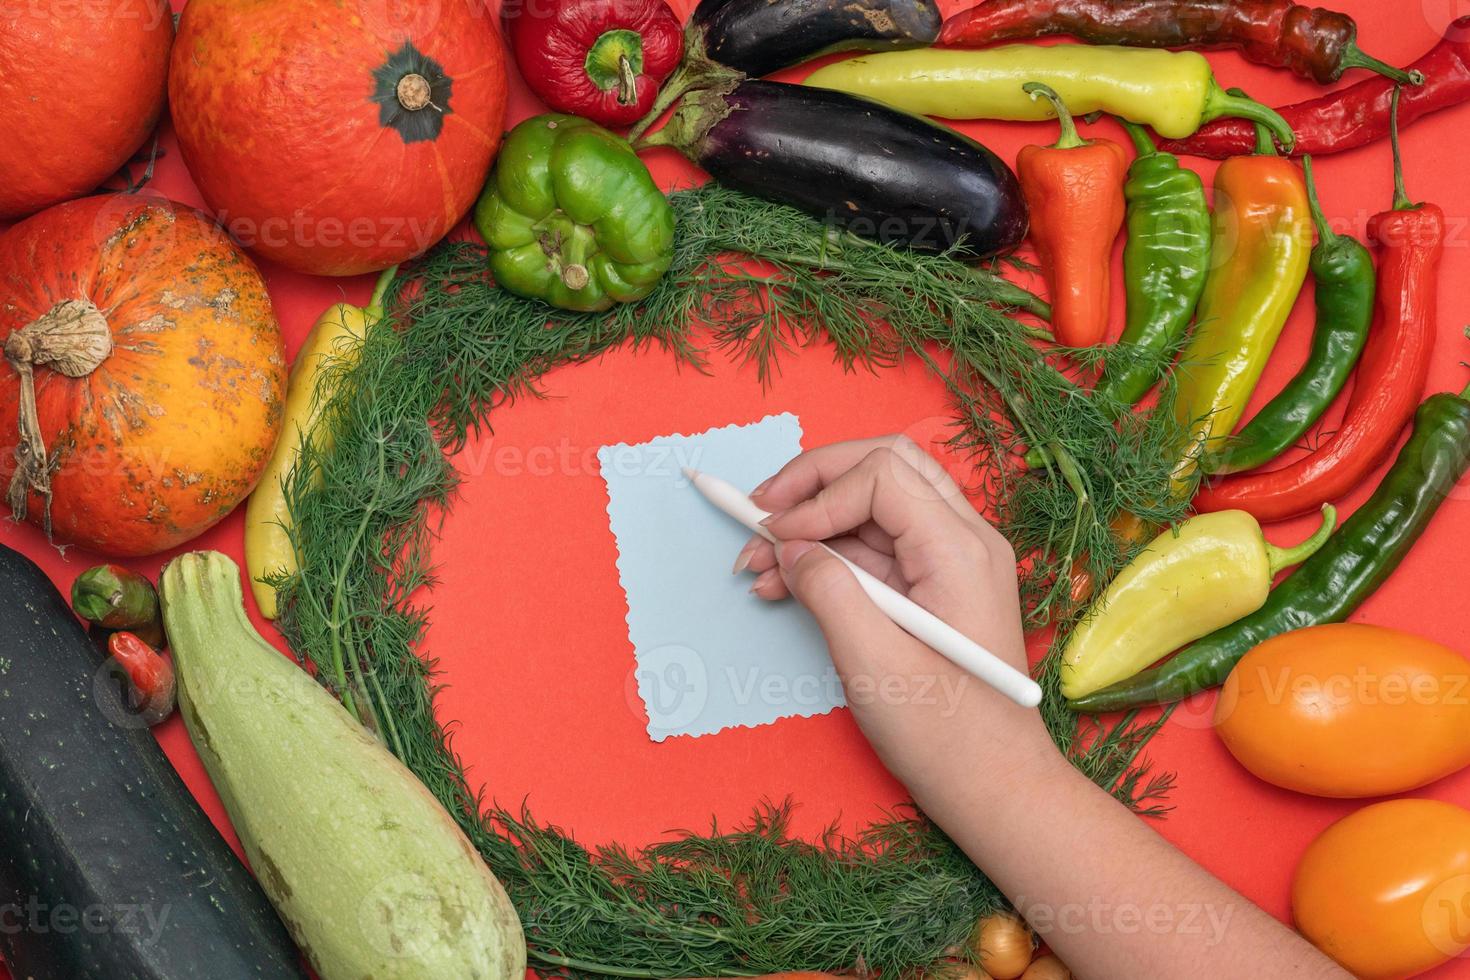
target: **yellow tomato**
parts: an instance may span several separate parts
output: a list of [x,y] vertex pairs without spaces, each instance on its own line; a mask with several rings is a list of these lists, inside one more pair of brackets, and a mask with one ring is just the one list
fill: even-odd
[[1470,661],[1447,647],[1407,633],[1368,625],[1338,624],[1303,629],[1268,640],[1246,655],[1227,678],[1216,708],[1215,730],[1240,764],[1265,781],[1299,792],[1341,798],[1389,795],[1419,787],[1470,765]]
[[1297,927],[1307,939],[1361,980],[1387,980],[1414,976],[1470,949],[1470,811],[1438,800],[1399,799],[1368,806],[1333,824],[1308,847],[1298,866],[1292,888],[1292,910]]

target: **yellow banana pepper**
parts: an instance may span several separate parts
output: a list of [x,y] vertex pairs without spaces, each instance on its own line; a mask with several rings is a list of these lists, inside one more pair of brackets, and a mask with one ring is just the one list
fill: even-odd
[[1324,505],[1322,526],[1305,542],[1288,550],[1268,544],[1256,519],[1244,511],[1223,511],[1198,515],[1159,535],[1119,573],[1068,640],[1060,665],[1061,693],[1074,700],[1130,677],[1175,650],[1262,608],[1277,572],[1307,559],[1328,540],[1337,522],[1334,508]]
[[1040,82],[1057,92],[1073,116],[1100,110],[1151,127],[1164,138],[1183,139],[1213,119],[1232,115],[1264,124],[1287,148],[1294,143],[1288,123],[1275,111],[1244,96],[1221,90],[1206,59],[1198,53],[1114,46],[1016,44],[976,50],[932,48],[885,52],[855,57],[820,68],[806,79],[806,84],[868,97],[913,113],[957,119],[1041,120],[1054,116],[1050,103],[1032,99],[1021,89],[1026,82]]
[[1212,228],[1213,268],[1208,272],[1196,314],[1196,328],[1180,359],[1174,408],[1177,421],[1191,433],[1177,477],[1181,493],[1189,486],[1187,476],[1194,471],[1199,453],[1215,451],[1239,422],[1307,276],[1314,230],[1304,180],[1296,165],[1272,154],[1234,157],[1221,165],[1215,174]]
[[247,501],[244,555],[252,591],[263,617],[274,620],[278,615],[276,588],[266,580],[293,574],[299,566],[290,535],[291,520],[284,487],[308,439],[321,449],[324,435],[315,431],[331,391],[318,389],[324,367],[356,357],[368,329],[383,317],[382,303],[387,288],[397,270],[396,265],[382,273],[366,308],[338,302],[326,310],[310,331],[292,366],[280,439],[256,489]]

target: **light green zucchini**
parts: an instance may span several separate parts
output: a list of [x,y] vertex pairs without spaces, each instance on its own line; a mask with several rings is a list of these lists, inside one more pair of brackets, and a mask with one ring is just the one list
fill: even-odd
[[323,980],[426,980],[523,980],[526,946],[519,921],[506,893],[462,832],[423,785],[319,684],[270,645],[251,626],[244,610],[239,569],[228,557],[202,551],[177,558],[163,569],[160,585],[163,612],[178,674],[178,704],[189,734],[241,840],[253,870],[292,935]]

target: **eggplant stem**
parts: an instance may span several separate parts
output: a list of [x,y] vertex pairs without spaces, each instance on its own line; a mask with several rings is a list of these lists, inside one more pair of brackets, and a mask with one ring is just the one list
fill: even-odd
[[636,143],[678,101],[686,94],[698,90],[737,83],[745,78],[743,73],[715,62],[707,57],[702,37],[692,26],[686,33],[686,53],[679,67],[665,80],[649,112],[629,130],[627,138],[630,143]]

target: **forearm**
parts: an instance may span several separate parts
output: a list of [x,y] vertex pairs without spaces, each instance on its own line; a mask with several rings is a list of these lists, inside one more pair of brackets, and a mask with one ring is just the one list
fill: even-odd
[[[1264,977],[1340,978],[1347,975],[1297,935],[1205,871],[1058,756],[1046,758],[1040,753],[1033,759],[1011,757],[955,773],[939,793],[915,792],[919,803],[1008,896],[1046,942],[1082,978],[1249,978]],[[986,773],[983,787],[975,774]]]

